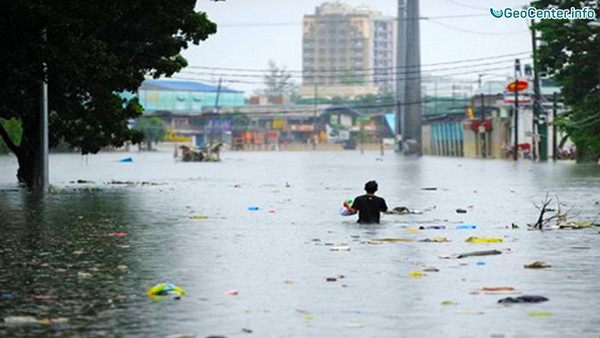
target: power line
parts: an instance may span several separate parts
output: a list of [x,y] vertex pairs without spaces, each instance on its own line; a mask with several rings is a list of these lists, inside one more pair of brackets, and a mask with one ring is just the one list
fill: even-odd
[[[443,74],[443,76],[461,75],[474,74],[478,74],[482,72],[486,72],[500,70],[507,70],[507,66],[499,67],[482,69],[478,69],[467,72],[463,71],[456,73]],[[362,80],[346,81],[340,84],[347,84],[374,83],[385,82],[385,80],[372,79],[370,80]],[[264,84],[264,81],[257,81],[235,80],[228,79],[224,78],[223,80],[230,83],[257,84]],[[438,75],[424,75],[426,76],[406,77],[400,79],[415,79],[419,78],[423,79],[432,78],[432,79],[441,77]],[[214,74],[206,73],[180,72],[180,74],[201,75],[212,75]],[[318,84],[329,84],[322,82],[315,82]],[[315,83],[306,83],[309,85],[315,84]],[[227,75],[228,76],[232,76],[235,74]]]
[[[507,57],[513,57],[532,53],[529,51],[525,51],[521,52],[492,56],[469,59],[448,61],[428,64],[421,64],[420,67],[426,67],[442,65],[456,64],[473,62],[487,60],[499,59]],[[388,69],[397,69],[416,68],[416,66],[406,66],[404,67],[383,67],[363,68],[329,69],[309,70],[311,71],[303,70],[285,70],[286,72],[293,73],[306,73],[335,72],[360,71]],[[260,72],[262,73],[272,71],[269,69],[256,69],[242,68],[220,67],[215,67],[196,65],[190,65],[185,68],[198,69],[203,69],[227,71],[250,72]]]
[[526,32],[529,30],[523,30],[507,32],[489,32],[475,31],[453,26],[446,24],[433,20],[426,21],[442,27],[453,30],[471,34],[486,35],[507,35],[520,34],[524,32]]
[[[220,73],[198,72],[193,71],[183,70],[182,73],[187,73],[200,75],[225,76],[248,78],[254,78],[268,76],[277,78],[280,77],[303,78],[314,78],[337,79],[346,75],[346,74],[334,75],[331,74],[327,75],[320,75],[311,73],[302,75],[292,74],[271,74],[267,72],[263,74],[248,74]],[[427,70],[427,72],[436,72],[460,69],[464,70],[465,69],[474,68],[491,65],[496,65],[508,63],[512,64],[515,60],[511,59],[512,60],[506,60],[460,66],[432,69]],[[381,79],[385,80],[386,77],[391,80],[393,75],[401,75],[416,74],[423,73],[419,70],[411,70],[413,71],[399,72],[370,73],[360,74],[353,73],[346,76],[354,77],[367,76],[373,76],[381,80]],[[394,69],[396,67],[389,67],[388,70]]]
[[[479,7],[465,4],[454,0],[444,0],[445,2],[456,5],[456,6],[473,9],[479,10],[483,10],[487,11],[490,9],[488,8]],[[485,15],[487,15],[486,13]]]
[[[303,25],[303,22],[272,22],[268,23],[248,22],[246,23],[228,23],[218,24],[218,27],[236,28],[253,27],[267,27],[290,26],[298,26]],[[476,17],[489,16],[489,13],[474,13],[470,14],[447,15],[424,17],[416,18],[417,20],[441,19],[456,19],[470,17]],[[337,20],[317,19],[314,23],[347,23],[349,20]],[[414,20],[415,18],[409,18],[405,18],[405,20]]]

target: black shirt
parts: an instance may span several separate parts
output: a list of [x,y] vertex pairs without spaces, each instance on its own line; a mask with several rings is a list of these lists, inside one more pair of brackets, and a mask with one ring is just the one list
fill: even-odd
[[363,196],[356,197],[352,206],[352,208],[358,210],[359,216],[358,223],[379,223],[380,219],[380,212],[387,212],[387,206],[384,199],[376,196],[362,195]]

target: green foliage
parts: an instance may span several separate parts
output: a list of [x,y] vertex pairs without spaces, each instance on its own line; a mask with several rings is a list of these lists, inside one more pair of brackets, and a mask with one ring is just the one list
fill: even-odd
[[[0,119],[0,125],[5,129],[11,140],[14,144],[19,145],[21,141],[22,131],[22,126],[20,121],[16,119],[4,120]],[[10,150],[6,145],[4,141],[0,137],[0,154],[7,154]]]
[[144,142],[148,145],[148,149],[151,150],[151,144],[165,140],[166,132],[165,124],[163,120],[157,117],[142,117],[137,119],[134,126],[134,130],[136,130],[144,134]]
[[[23,124],[23,138],[19,147],[13,147],[19,159],[20,167],[18,177],[30,186],[35,184],[33,178],[38,162],[37,149],[39,124],[40,80],[46,78],[49,86],[50,128],[50,144],[55,145],[62,139],[80,150],[83,154],[94,153],[106,146],[121,146],[127,141],[140,142],[144,137],[139,131],[128,128],[128,120],[139,117],[143,109],[136,98],[124,99],[119,94],[126,91],[135,92],[147,74],[156,77],[169,76],[186,66],[187,62],[179,53],[191,43],[197,44],[216,32],[216,25],[207,18],[206,14],[194,10],[195,0],[134,0],[130,1],[114,0],[92,1],[60,0],[49,1],[27,0],[13,0],[3,3],[0,13],[0,92],[0,119],[20,119]],[[43,64],[47,65],[47,73],[44,72]]]
[[[541,32],[541,38],[543,42],[539,49],[537,60],[540,70],[544,73],[555,78],[562,87],[562,96],[565,104],[570,107],[570,111],[563,114],[556,123],[562,130],[566,131],[577,147],[579,162],[597,161],[600,154],[600,28],[588,26],[588,20],[544,20],[535,24],[536,29]],[[554,7],[563,9],[589,7],[595,9],[596,13],[600,15],[600,3],[590,0],[586,1],[566,0],[561,1],[553,0],[541,0],[531,3],[538,8],[547,8]]]
[[292,78],[292,74],[286,70],[286,67],[279,67],[273,60],[269,60],[269,72],[263,76],[264,88],[258,91],[257,94],[266,96],[271,99],[278,96],[290,96],[292,97],[297,96],[297,87]]

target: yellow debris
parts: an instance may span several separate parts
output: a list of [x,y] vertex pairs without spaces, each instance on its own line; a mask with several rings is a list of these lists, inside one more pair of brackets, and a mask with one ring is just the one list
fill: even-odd
[[473,243],[486,243],[503,242],[503,239],[497,238],[484,238],[470,237],[464,242]]

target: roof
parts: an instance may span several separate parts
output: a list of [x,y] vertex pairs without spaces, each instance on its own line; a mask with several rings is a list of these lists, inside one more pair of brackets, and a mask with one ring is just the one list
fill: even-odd
[[[140,89],[151,90],[159,90],[182,91],[209,92],[217,92],[219,87],[195,81],[181,81],[177,80],[155,79],[145,79],[140,88]],[[221,86],[220,93],[236,93],[243,94],[243,91],[234,90],[223,86]]]

